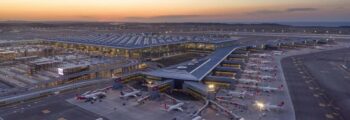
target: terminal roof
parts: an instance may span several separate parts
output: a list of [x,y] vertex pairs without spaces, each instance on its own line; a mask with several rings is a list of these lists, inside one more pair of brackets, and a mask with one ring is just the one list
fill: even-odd
[[54,41],[70,43],[85,44],[103,46],[117,48],[130,49],[150,47],[165,45],[184,43],[190,42],[205,43],[210,43],[215,44],[234,41],[235,41],[241,38],[239,37],[231,37],[227,38],[217,37],[212,37],[196,35],[178,36],[180,35],[167,35],[169,34],[161,35],[152,35],[137,33],[127,33],[129,34],[123,33],[106,33],[102,34],[92,33],[91,34],[77,35],[70,35],[57,37],[53,37],[47,38],[47,40],[52,41]]
[[206,76],[217,66],[229,55],[234,51],[240,47],[234,46],[229,46],[231,47],[219,48],[206,58],[197,64],[196,63],[194,68],[193,66],[192,69],[183,70],[175,67],[161,69],[153,71],[147,72],[144,74],[148,75],[166,78],[177,79],[187,80],[194,81],[200,81]]

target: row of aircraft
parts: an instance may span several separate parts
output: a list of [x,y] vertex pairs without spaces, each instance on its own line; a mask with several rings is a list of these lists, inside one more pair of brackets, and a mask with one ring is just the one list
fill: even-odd
[[[85,102],[89,102],[93,103],[98,100],[101,100],[105,98],[107,94],[107,89],[101,89],[93,91],[88,91],[80,95],[77,95],[76,98],[78,100],[85,100]],[[128,87],[132,89],[132,91],[127,93],[122,91],[120,93],[120,98],[123,99],[127,99],[131,97],[133,98],[137,98],[141,96],[141,91],[129,86]],[[183,106],[184,104],[185,103],[177,100],[176,99],[177,103],[173,105],[166,105],[165,103],[165,111],[169,112],[174,110],[183,111],[182,105]],[[146,96],[136,100],[139,102],[140,102],[148,98],[150,96]]]
[[[271,61],[269,60],[264,60],[262,59],[258,60],[258,59],[254,61],[261,64],[256,64],[248,65],[248,66],[257,68],[262,71],[269,72],[276,72],[277,68],[276,66],[272,67],[270,67],[271,65]],[[284,103],[283,101],[280,103],[276,105],[271,104],[267,103],[263,103],[256,101],[253,106],[257,106],[260,110],[266,111],[277,110],[282,110],[284,105]],[[253,85],[242,85],[237,87],[240,87],[258,90],[266,92],[269,92],[282,91],[284,86],[282,85],[281,85],[278,87],[263,86]],[[255,77],[261,80],[271,80],[276,79],[276,76],[262,75],[258,75],[252,76],[252,75],[250,76]],[[273,57],[271,56],[273,55],[264,53],[262,54],[256,54],[255,56],[266,59],[268,57]],[[275,55],[281,55],[285,52],[283,51],[273,51],[272,54]]]

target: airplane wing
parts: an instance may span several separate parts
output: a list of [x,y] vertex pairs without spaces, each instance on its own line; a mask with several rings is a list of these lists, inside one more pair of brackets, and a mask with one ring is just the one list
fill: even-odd
[[184,111],[181,107],[177,107],[176,109],[182,112]]
[[132,87],[132,86],[128,85],[128,87],[134,91],[138,90]]
[[81,95],[83,96],[88,94],[92,91],[88,91],[82,94]]

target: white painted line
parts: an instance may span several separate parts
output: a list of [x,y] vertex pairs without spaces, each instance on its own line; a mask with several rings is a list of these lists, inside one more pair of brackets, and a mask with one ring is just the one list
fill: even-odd
[[190,72],[191,74],[195,71],[200,68],[204,65],[210,61],[211,61],[210,57],[208,60],[204,62],[199,66]]

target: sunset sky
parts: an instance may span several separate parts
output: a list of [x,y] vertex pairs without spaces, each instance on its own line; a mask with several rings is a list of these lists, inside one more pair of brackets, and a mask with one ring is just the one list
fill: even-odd
[[137,22],[237,22],[246,21],[250,22],[281,21],[350,21],[350,0],[0,0],[0,21],[15,20],[38,21],[114,21]]

